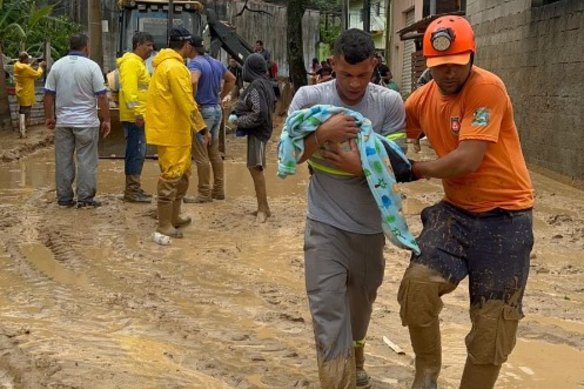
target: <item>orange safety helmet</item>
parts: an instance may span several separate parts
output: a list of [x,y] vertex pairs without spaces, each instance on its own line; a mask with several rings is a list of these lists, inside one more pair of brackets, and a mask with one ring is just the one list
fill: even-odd
[[423,39],[423,54],[426,58],[427,67],[433,67],[446,64],[466,65],[470,60],[471,53],[476,53],[476,48],[474,34],[472,27],[466,19],[460,16],[450,15],[446,15],[438,18],[431,22],[425,31]]

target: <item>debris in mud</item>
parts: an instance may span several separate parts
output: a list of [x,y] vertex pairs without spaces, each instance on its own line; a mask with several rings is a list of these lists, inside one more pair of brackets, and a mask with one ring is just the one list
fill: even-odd
[[557,214],[547,218],[546,221],[551,225],[560,225],[564,223],[571,222],[574,220],[569,215],[561,214]]

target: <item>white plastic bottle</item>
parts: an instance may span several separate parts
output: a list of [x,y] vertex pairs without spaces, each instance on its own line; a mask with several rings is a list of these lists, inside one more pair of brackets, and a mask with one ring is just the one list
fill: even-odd
[[156,243],[163,246],[168,245],[171,243],[171,240],[169,236],[162,234],[158,232],[154,232],[152,236],[152,240]]

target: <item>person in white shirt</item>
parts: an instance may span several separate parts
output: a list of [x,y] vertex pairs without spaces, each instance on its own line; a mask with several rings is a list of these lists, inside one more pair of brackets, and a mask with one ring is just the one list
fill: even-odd
[[[111,126],[108,102],[104,77],[99,65],[88,58],[89,50],[89,40],[85,34],[73,34],[70,39],[70,53],[54,63],[48,75],[45,86],[44,108],[45,112],[45,124],[50,129],[55,129],[55,165],[57,200],[60,207],[69,207],[76,206],[80,208],[101,206],[100,202],[95,199],[97,187],[96,181],[98,154],[97,148],[100,129],[104,138],[109,134]],[[72,187],[76,176],[77,201]],[[97,107],[99,107],[101,122],[98,116]],[[76,169],[76,159],[78,164]]]

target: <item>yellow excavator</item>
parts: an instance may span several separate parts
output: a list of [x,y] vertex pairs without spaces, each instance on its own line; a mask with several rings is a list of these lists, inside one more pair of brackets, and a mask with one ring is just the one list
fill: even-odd
[[[165,1],[153,0],[118,0],[119,19],[119,39],[117,43],[117,58],[132,49],[132,38],[135,33],[141,31],[148,32],[153,36],[156,50],[167,47],[168,32],[172,26],[183,26],[196,35],[203,36],[205,32],[210,38],[210,52],[212,56],[217,56],[221,48],[242,64],[247,56],[253,52],[252,46],[242,39],[228,23],[219,20],[213,10],[206,8],[200,1],[184,0]],[[119,117],[118,100],[119,82],[117,69],[107,75],[110,99],[110,112],[112,120],[112,131],[106,140],[100,140],[99,149],[100,158],[123,158],[125,150],[125,140]],[[152,57],[146,60],[147,66],[152,73]],[[156,150],[148,148],[147,156],[153,156]]]

